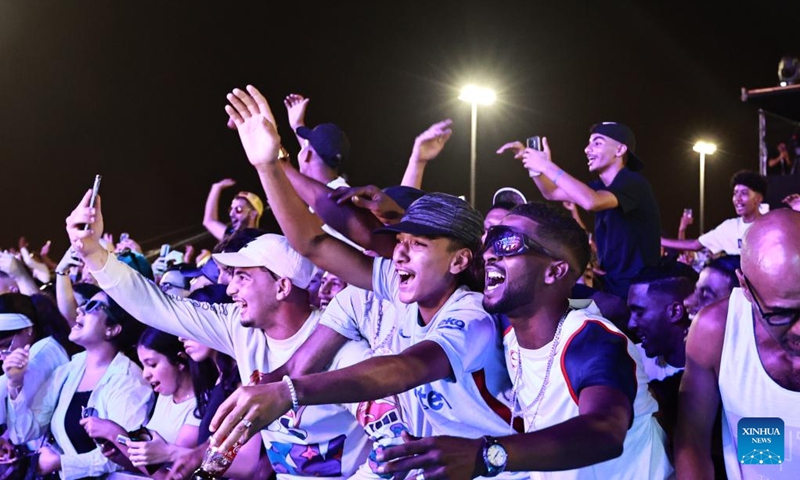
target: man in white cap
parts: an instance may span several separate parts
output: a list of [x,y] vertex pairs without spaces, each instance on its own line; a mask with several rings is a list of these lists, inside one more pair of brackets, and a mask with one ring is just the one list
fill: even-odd
[[[104,228],[99,204],[93,209],[88,208],[89,196],[85,197],[67,220],[67,230],[72,242],[103,290],[137,319],[174,335],[195,340],[206,346],[235,358],[243,384],[248,384],[262,372],[268,372],[283,364],[311,333],[320,319],[320,313],[310,307],[307,288],[314,271],[314,265],[291,248],[283,236],[272,234],[262,235],[237,252],[213,254],[214,261],[233,270],[227,292],[236,304],[205,304],[164,294],[157,287],[107,253],[98,242]],[[351,477],[365,463],[370,447],[367,436],[354,417],[355,405],[328,405],[287,412],[261,431],[272,466],[280,479],[318,476],[336,478]],[[360,361],[367,350],[364,344],[349,342],[339,352],[329,368],[338,368]],[[91,230],[83,231],[81,224],[91,223]],[[249,426],[250,420],[242,417],[241,422]],[[183,467],[183,476],[192,471]]]

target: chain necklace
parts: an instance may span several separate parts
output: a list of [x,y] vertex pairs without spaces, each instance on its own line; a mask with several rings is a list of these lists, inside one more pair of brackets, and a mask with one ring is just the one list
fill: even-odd
[[512,433],[514,433],[513,422],[516,417],[522,417],[536,406],[531,422],[531,428],[535,430],[535,422],[547,388],[549,384],[549,378],[551,370],[557,350],[563,325],[566,318],[572,309],[569,305],[558,323],[553,339],[542,385],[538,393],[532,402],[527,407],[521,408],[517,408],[517,403],[519,391],[522,381],[522,366],[523,362],[518,338],[516,352],[518,363],[513,384],[512,392],[511,411],[511,418],[509,424]]

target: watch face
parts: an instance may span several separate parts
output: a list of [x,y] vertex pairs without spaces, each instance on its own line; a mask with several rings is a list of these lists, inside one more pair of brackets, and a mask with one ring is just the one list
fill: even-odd
[[488,447],[487,452],[487,458],[490,464],[494,467],[502,467],[506,465],[507,459],[507,454],[505,450],[501,445],[497,444],[493,444]]

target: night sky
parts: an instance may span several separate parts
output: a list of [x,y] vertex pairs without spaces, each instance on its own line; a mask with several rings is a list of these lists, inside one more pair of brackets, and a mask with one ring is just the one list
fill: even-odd
[[[720,150],[706,162],[706,229],[733,215],[728,180],[737,169],[758,169],[757,108],[740,100],[740,89],[775,86],[780,56],[800,53],[798,1],[752,1],[748,7],[719,2],[656,1],[578,2],[352,2],[214,2],[84,2],[0,1],[0,161],[3,166],[1,247],[13,246],[22,234],[36,247],[52,238],[56,261],[67,244],[63,221],[99,172],[104,176],[102,190],[107,231],[128,232],[147,249],[201,232],[204,201],[211,183],[230,176],[239,182],[220,202],[225,208],[238,187],[263,193],[234,132],[226,129],[225,96],[232,88],[255,84],[271,101],[285,145],[294,155],[299,148],[287,125],[282,98],[293,91],[311,98],[306,123],[336,122],[349,135],[353,149],[344,170],[354,185],[372,183],[383,187],[399,183],[415,136],[435,121],[452,117],[455,131],[442,155],[428,167],[423,189],[466,195],[469,189],[470,106],[456,99],[460,86],[469,82],[488,84],[498,90],[499,102],[478,112],[478,208],[485,211],[496,188],[514,185],[534,200],[540,196],[517,160],[493,153],[504,142],[540,134],[549,138],[555,162],[580,179],[590,180],[583,151],[591,123],[614,120],[630,125],[637,135],[637,150],[660,203],[664,233],[674,237],[682,208],[699,208],[698,156],[690,148],[700,137],[716,142]],[[696,223],[688,235],[698,236]]]

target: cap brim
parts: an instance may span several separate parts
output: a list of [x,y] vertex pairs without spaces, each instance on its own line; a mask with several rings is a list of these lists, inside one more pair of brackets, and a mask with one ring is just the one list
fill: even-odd
[[644,165],[640,158],[631,152],[628,152],[628,157],[626,165],[627,168],[632,171],[638,171],[643,169]]
[[302,138],[307,139],[311,136],[312,129],[309,128],[305,126],[300,126],[295,130],[296,134]]
[[238,252],[227,252],[225,253],[220,253],[212,254],[212,258],[219,263],[228,267],[259,267],[263,266],[263,262],[260,262]]
[[451,236],[454,234],[451,231],[437,228],[429,225],[423,225],[407,221],[401,221],[401,222],[376,229],[374,233],[407,233],[419,236]]

